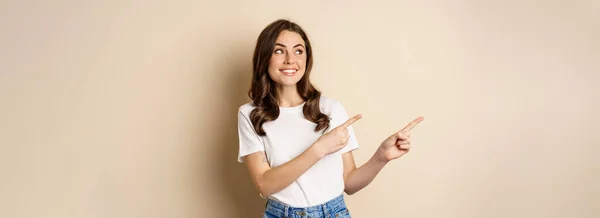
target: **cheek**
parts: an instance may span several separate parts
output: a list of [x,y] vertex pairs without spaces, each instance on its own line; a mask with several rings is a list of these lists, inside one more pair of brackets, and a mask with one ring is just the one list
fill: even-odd
[[279,61],[279,57],[278,59],[274,54],[270,59],[270,66],[271,66]]
[[278,60],[275,58],[271,58],[269,63],[268,70],[270,74],[273,73],[278,70]]
[[303,62],[297,65],[300,65],[298,66],[301,70],[303,74],[306,70],[306,64]]
[[268,74],[271,79],[274,79],[278,77],[278,73],[276,72],[279,71],[270,67],[268,70]]
[[305,69],[305,67],[307,62],[307,58],[308,57],[304,56],[299,63],[298,63],[301,68],[304,69]]

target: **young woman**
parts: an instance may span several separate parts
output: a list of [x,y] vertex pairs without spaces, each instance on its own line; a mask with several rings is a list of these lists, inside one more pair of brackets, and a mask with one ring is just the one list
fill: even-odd
[[238,113],[239,150],[238,161],[246,164],[253,182],[262,196],[268,199],[263,217],[350,217],[349,211],[346,207],[343,193],[352,194],[367,186],[387,163],[407,153],[410,148],[410,130],[424,119],[419,117],[404,128],[385,139],[370,160],[360,167],[356,167],[352,152],[359,147],[351,125],[362,117],[360,114],[349,118],[343,106],[336,100],[323,96],[311,83],[309,78],[313,61],[311,44],[307,36],[300,26],[287,20],[277,20],[266,27],[259,35],[253,57],[253,73],[249,95],[252,101],[241,106]]

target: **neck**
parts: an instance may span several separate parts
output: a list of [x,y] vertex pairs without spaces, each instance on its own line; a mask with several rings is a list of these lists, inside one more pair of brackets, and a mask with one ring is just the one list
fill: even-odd
[[304,101],[301,97],[297,90],[297,88],[294,84],[294,86],[281,86],[277,87],[277,91],[278,101],[280,107],[292,107],[297,106],[303,103]]

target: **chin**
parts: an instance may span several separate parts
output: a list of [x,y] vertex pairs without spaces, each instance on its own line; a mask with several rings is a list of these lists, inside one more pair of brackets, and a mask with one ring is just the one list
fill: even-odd
[[293,86],[297,85],[297,84],[299,80],[298,81],[296,80],[292,81],[281,81],[280,84],[282,84],[284,86]]

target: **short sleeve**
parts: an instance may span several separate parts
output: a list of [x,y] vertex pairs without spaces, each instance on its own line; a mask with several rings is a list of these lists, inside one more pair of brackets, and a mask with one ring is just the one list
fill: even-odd
[[[349,119],[349,117],[343,105],[338,102],[337,102],[333,105],[331,113],[331,125],[330,130],[337,127],[345,122]],[[359,148],[359,144],[356,137],[352,126],[351,125],[348,129],[349,138],[346,147],[342,148],[341,151],[342,154]]]
[[264,146],[261,141],[260,137],[255,131],[252,125],[248,116],[244,114],[242,110],[238,110],[238,133],[239,143],[238,162],[243,163],[243,157],[250,154],[261,151],[265,151]]

